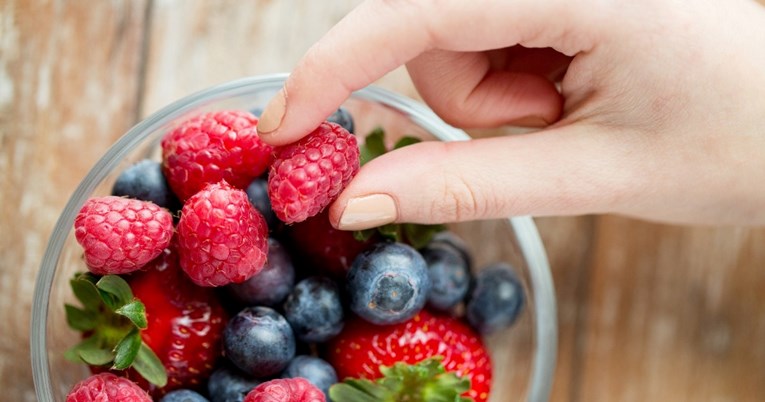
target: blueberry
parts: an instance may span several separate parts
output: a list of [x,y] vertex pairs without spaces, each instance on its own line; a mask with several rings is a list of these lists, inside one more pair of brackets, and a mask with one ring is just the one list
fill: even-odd
[[333,280],[323,277],[310,277],[299,282],[288,297],[284,304],[285,317],[293,328],[296,338],[304,342],[313,343],[326,342],[339,334],[343,327],[343,308],[338,287]]
[[204,397],[195,391],[184,389],[178,389],[170,392],[163,397],[159,402],[210,402]]
[[250,202],[264,217],[269,227],[272,231],[278,229],[281,223],[273,211],[267,190],[268,184],[266,179],[259,178],[252,181],[245,190]]
[[295,270],[287,250],[275,239],[269,237],[268,248],[268,258],[263,270],[243,283],[229,285],[227,289],[232,296],[241,303],[248,306],[257,306],[255,305],[274,307],[282,303],[292,290],[295,280]]
[[242,402],[247,394],[254,388],[262,382],[251,378],[232,366],[225,364],[214,371],[209,378],[207,386],[211,402]]
[[271,308],[265,307],[248,307],[241,311],[229,321],[224,331],[224,351],[229,360],[246,373],[257,378],[267,377],[281,372],[295,355],[295,341],[292,329],[286,319]]
[[518,316],[524,304],[524,295],[521,283],[511,266],[500,263],[488,266],[477,274],[475,284],[469,295],[466,314],[469,323],[482,334],[486,335],[511,326]]
[[282,378],[304,378],[321,390],[329,402],[329,388],[333,385],[338,382],[336,371],[329,363],[322,359],[311,356],[296,356],[290,363],[282,374]]
[[177,211],[182,206],[170,188],[162,172],[161,163],[152,160],[144,159],[129,167],[121,172],[113,186],[112,191],[112,195],[121,196],[152,202],[173,212]]
[[468,264],[460,253],[454,248],[438,243],[433,243],[420,250],[428,266],[431,286],[428,296],[428,304],[433,308],[442,311],[449,311],[464,299],[470,286],[471,277]]
[[331,115],[327,119],[327,121],[335,123],[341,126],[346,129],[349,133],[354,134],[354,122],[352,117],[349,112],[345,109],[341,107]]
[[461,238],[453,232],[449,231],[441,231],[435,235],[429,244],[432,245],[439,245],[451,248],[458,252],[465,260],[469,269],[471,269],[473,259],[470,251],[467,245],[462,238]]
[[377,244],[360,254],[354,261],[347,275],[347,289],[350,300],[350,307],[353,312],[369,322],[378,325],[398,324],[411,318],[424,307],[431,285],[425,260],[416,250],[406,244],[389,242]]

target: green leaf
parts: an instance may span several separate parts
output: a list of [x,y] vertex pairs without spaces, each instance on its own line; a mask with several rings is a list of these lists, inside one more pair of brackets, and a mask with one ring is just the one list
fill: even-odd
[[364,143],[360,147],[360,164],[363,165],[375,158],[386,153],[387,150],[384,143],[384,130],[379,127],[373,130],[369,135],[365,137]]
[[332,385],[329,390],[329,395],[332,402],[368,402],[393,401],[388,398],[384,390],[371,381],[364,379],[347,379],[345,382]]
[[80,301],[85,309],[94,311],[98,310],[102,303],[102,300],[95,285],[97,279],[92,273],[78,273],[70,281],[70,285],[76,298]]
[[418,138],[410,136],[405,136],[400,139],[395,143],[393,148],[394,150],[402,148],[406,146],[412,145],[417,143],[422,142],[422,140]]
[[116,309],[115,313],[123,316],[128,318],[137,328],[142,329],[146,329],[148,325],[146,315],[145,306],[141,301],[137,299],[133,299],[133,300]]
[[65,354],[65,356],[68,360],[78,362],[84,362],[90,365],[99,366],[110,363],[113,359],[112,350],[105,346],[102,341],[98,336],[93,336],[86,339],[68,350]]
[[89,331],[95,329],[98,323],[98,315],[96,311],[92,310],[84,310],[69,304],[65,304],[65,309],[67,322],[70,327],[76,330],[83,331]]
[[96,285],[106,305],[113,311],[114,311],[133,300],[133,295],[129,285],[124,279],[116,275],[107,275],[99,279]]
[[162,363],[157,356],[148,346],[145,342],[142,342],[132,367],[149,382],[159,387],[165,386],[167,382],[167,373]]
[[361,242],[365,242],[368,241],[376,232],[377,234],[377,229],[372,228],[374,229],[370,229],[355,231],[353,233],[354,239]]
[[419,249],[427,245],[438,232],[445,230],[445,226],[441,225],[404,224],[403,225],[403,230],[405,234],[407,242],[416,249]]
[[387,224],[377,228],[378,232],[384,237],[394,241],[403,241],[400,229],[400,225],[396,224]]
[[131,366],[135,359],[142,345],[142,340],[138,329],[134,328],[118,343],[114,349],[114,363],[112,368],[118,370],[124,370]]

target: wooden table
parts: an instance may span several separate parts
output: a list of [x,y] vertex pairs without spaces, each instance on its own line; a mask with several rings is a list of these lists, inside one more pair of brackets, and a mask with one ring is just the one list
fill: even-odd
[[[0,315],[3,319],[0,341],[0,400],[34,401],[28,342],[29,315],[36,272],[53,224],[76,185],[104,151],[137,120],[180,97],[206,87],[243,76],[289,70],[311,43],[344,15],[358,1],[240,1],[140,0],[86,1],[0,0],[0,275]],[[538,224],[549,253],[559,299],[560,353],[553,394],[554,401],[765,401],[765,230],[738,228],[692,228],[654,224],[610,216],[538,219]],[[377,84],[417,97],[404,71],[398,69]]]

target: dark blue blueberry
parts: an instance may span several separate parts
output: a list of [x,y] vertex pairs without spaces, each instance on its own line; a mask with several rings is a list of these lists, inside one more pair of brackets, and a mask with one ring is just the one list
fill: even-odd
[[420,250],[428,266],[431,286],[428,296],[428,303],[431,307],[441,311],[448,311],[464,300],[470,286],[471,278],[468,264],[460,253],[455,248],[438,243],[433,243]]
[[336,371],[329,363],[322,359],[311,356],[296,356],[290,363],[282,374],[282,378],[304,378],[321,390],[329,402],[329,388],[333,385],[338,382]]
[[331,115],[327,119],[327,121],[335,123],[341,126],[346,129],[349,133],[354,134],[354,122],[352,117],[349,112],[345,109],[341,107]]
[[112,188],[112,195],[121,196],[152,202],[173,212],[177,211],[182,206],[170,188],[162,172],[161,163],[152,160],[146,159],[140,161],[121,172]]
[[280,373],[294,356],[296,347],[293,332],[287,320],[270,307],[249,307],[242,310],[229,321],[224,331],[224,348],[225,354],[229,360],[246,373],[256,378],[266,377]]
[[378,325],[401,323],[411,318],[424,307],[431,285],[425,260],[414,248],[401,243],[386,242],[377,244],[360,254],[354,261],[347,275],[347,290],[350,300],[350,307],[353,312],[369,322]]
[[207,386],[211,402],[242,402],[247,394],[254,388],[261,383],[261,381],[251,378],[232,366],[225,364],[214,371],[209,378]]
[[159,402],[209,402],[207,398],[194,391],[185,389],[178,389],[170,392],[163,397]]
[[266,179],[258,178],[251,182],[246,189],[249,201],[264,217],[269,227],[272,231],[279,228],[281,221],[276,216],[272,208],[269,196],[267,190],[268,184]]
[[288,297],[284,304],[284,316],[293,328],[296,338],[304,342],[313,343],[325,342],[335,337],[343,329],[343,309],[339,289],[333,280],[323,277],[310,277],[299,282]]
[[232,296],[241,303],[247,306],[265,306],[274,307],[282,303],[292,290],[295,282],[295,270],[288,252],[277,240],[269,238],[268,247],[268,258],[263,270],[243,283],[229,285],[227,288]]
[[467,245],[462,238],[461,238],[453,232],[449,231],[442,231],[435,234],[429,245],[440,245],[452,248],[460,254],[465,260],[469,269],[471,269],[473,259],[470,251]]
[[480,271],[477,275],[474,287],[470,292],[466,313],[468,321],[476,330],[485,335],[492,333],[511,326],[519,315],[524,304],[524,294],[521,282],[511,267],[506,264],[500,263],[491,265]]

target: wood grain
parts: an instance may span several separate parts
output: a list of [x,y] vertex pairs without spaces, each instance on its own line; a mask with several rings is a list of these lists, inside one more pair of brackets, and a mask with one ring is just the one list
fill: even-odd
[[[34,401],[28,345],[29,312],[35,276],[48,237],[59,212],[81,178],[112,142],[136,121],[176,99],[209,86],[248,75],[288,71],[310,45],[360,1],[261,0],[257,1],[147,0],[80,1],[0,0],[0,186],[0,315],[4,318],[0,348],[0,387],[4,400]],[[545,218],[536,220],[550,257],[559,302],[560,348],[552,401],[765,401],[765,229],[726,228],[696,228],[662,225],[606,215],[570,218]],[[403,68],[380,80],[377,85],[418,97]]]

